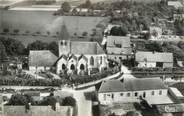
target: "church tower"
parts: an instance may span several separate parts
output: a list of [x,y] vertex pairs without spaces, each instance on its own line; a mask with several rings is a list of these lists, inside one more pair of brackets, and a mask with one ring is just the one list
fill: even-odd
[[59,56],[64,55],[68,55],[70,53],[71,49],[70,45],[71,47],[70,37],[66,26],[64,22],[63,21],[61,28],[61,32],[60,30],[61,34],[60,32],[60,38],[59,36],[60,39],[58,43],[59,49]]

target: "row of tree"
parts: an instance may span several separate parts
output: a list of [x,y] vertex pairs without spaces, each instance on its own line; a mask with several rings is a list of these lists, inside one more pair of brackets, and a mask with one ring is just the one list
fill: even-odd
[[56,104],[57,102],[61,104],[59,105],[66,106],[70,106],[75,107],[76,103],[76,100],[72,97],[66,97],[63,99],[59,98],[57,99],[54,95],[53,93],[49,93],[51,94],[43,99],[44,100],[36,101],[34,100],[31,95],[27,94],[18,94],[12,95],[12,96],[6,105],[25,105],[27,110],[28,108],[29,110],[29,103],[31,103],[31,105],[44,106],[48,106],[48,105],[52,106],[53,110],[55,110]]
[[56,55],[58,55],[58,46],[57,42],[54,42],[54,41],[50,43],[48,43],[40,41],[36,41],[32,43],[28,44],[28,46],[26,47],[19,41],[14,39],[1,37],[0,40],[0,61],[3,61],[6,57],[7,56],[17,56],[28,55],[30,50],[49,50],[55,54]]

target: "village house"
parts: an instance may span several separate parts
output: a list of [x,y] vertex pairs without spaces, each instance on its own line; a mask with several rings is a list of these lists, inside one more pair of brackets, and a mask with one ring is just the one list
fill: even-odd
[[110,59],[114,61],[116,61],[120,63],[122,61],[120,60],[127,59],[131,58],[132,54],[132,49],[130,39],[130,37],[126,36],[107,36],[106,49],[108,57],[108,59]]
[[101,47],[97,42],[88,42],[74,41],[66,40],[62,40],[58,42],[59,46],[59,58],[56,62],[57,72],[57,74],[63,73],[62,72],[67,70],[67,73],[73,73],[77,70],[77,74],[83,74],[88,73],[86,74],[91,74],[91,71],[96,70],[97,70],[100,72],[105,68],[107,67],[107,57],[104,51]]
[[117,103],[129,103],[140,102],[140,99],[145,99],[150,104],[166,104],[173,103],[171,99],[168,96],[168,89],[159,78],[150,78],[138,79],[134,78],[136,79],[127,79],[123,81],[118,80],[114,80],[104,81],[101,85],[98,92],[98,98],[100,102],[100,104],[107,105]]
[[171,35],[162,35],[158,37],[151,37],[151,39],[149,40],[156,41],[181,41],[183,38],[183,36]]
[[176,9],[182,8],[183,6],[181,2],[179,1],[168,1],[168,6],[174,7]]
[[34,73],[38,73],[43,71],[47,71],[50,70],[53,65],[57,59],[57,55],[56,57],[51,51],[47,50],[39,50],[33,51],[31,50],[29,54],[29,70]]
[[153,67],[161,67],[159,68],[173,67],[173,54],[171,53],[164,53],[154,52],[150,52],[138,51],[135,55],[135,60],[138,64],[138,67],[148,67],[146,68]]

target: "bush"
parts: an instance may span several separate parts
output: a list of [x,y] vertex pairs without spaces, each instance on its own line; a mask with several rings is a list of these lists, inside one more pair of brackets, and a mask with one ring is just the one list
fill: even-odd
[[75,107],[76,103],[76,100],[72,97],[68,97],[64,98],[64,99],[62,103],[63,106],[70,106]]

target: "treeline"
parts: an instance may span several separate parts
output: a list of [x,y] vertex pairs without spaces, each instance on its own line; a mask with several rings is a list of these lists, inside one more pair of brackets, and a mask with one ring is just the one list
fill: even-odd
[[28,46],[24,46],[21,42],[15,39],[9,38],[0,37],[0,60],[2,60],[7,56],[16,56],[29,55],[29,51],[32,50],[48,50],[52,51],[55,55],[58,55],[58,46],[57,42],[54,42],[54,41],[50,43],[48,43],[40,41],[36,41],[32,43],[28,44]]

